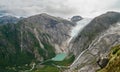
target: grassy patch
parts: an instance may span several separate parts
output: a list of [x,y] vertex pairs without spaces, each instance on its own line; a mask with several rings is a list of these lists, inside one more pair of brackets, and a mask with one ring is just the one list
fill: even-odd
[[96,72],[120,72],[120,45],[116,45],[118,46],[113,47],[110,52],[109,55],[109,61],[106,67]]
[[70,54],[67,58],[62,61],[58,62],[53,61],[49,61],[43,64],[44,66],[45,64],[45,67],[34,70],[33,72],[59,72],[60,70],[60,69],[54,66],[53,65],[53,64],[61,66],[68,66],[73,62],[75,58],[73,54]]
[[46,65],[45,67],[38,69],[32,72],[59,72],[59,69],[57,67]]

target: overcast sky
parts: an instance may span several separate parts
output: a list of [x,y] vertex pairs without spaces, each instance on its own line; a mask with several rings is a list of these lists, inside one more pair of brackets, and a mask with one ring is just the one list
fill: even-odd
[[24,16],[24,17],[33,15],[43,13],[47,13],[52,15],[66,18],[70,17],[74,15],[80,15],[84,17],[94,17],[99,15],[108,11],[118,11],[119,13],[120,9],[120,0],[0,0],[0,15],[12,15],[20,17],[18,16]]

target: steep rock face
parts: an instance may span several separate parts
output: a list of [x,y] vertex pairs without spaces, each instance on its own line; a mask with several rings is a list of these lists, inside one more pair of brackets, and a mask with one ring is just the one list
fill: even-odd
[[72,26],[76,25],[71,22],[64,19],[51,16],[43,13],[44,14],[42,14],[35,16],[30,17],[24,20],[26,21],[24,22],[26,26],[27,25],[32,24],[30,25],[34,28],[37,28],[39,30],[44,33],[44,32],[50,35],[50,37],[52,37],[54,43],[60,45],[61,45],[63,41],[64,41],[71,36],[69,36],[69,30],[72,28],[70,27],[74,27]]
[[8,70],[9,72],[10,70],[13,72],[14,69],[11,68],[13,67],[18,70],[17,71],[26,69],[30,69],[31,67],[30,68],[31,63],[35,63],[45,61],[43,60],[49,59],[55,56],[56,52],[60,52],[62,51],[58,46],[58,49],[55,45],[55,44],[59,46],[61,45],[62,41],[63,41],[70,37],[67,34],[71,27],[75,25],[73,23],[61,18],[54,17],[46,14],[41,14],[39,15],[33,16],[22,20],[20,21],[16,24],[9,24],[1,25],[0,28],[0,69],[1,67],[0,71]]
[[100,67],[97,62],[101,58],[105,58],[108,54],[112,46],[116,45],[120,43],[120,24],[119,26],[120,18],[120,13],[113,12],[109,12],[107,13],[102,15],[95,18],[91,23],[86,26],[83,30],[73,42],[73,46],[72,48],[74,49],[71,49],[74,53],[76,55],[76,59],[70,67],[70,72],[71,70],[73,71],[77,70],[79,72],[94,72],[98,69],[100,69]]
[[120,19],[120,13],[114,12],[109,12],[107,13],[102,15],[95,18],[84,28],[72,42],[73,46],[72,45],[71,52],[72,50],[77,57],[81,52],[82,51],[86,49],[87,47],[88,49],[88,47],[92,41],[93,40],[97,37],[95,36],[97,36],[101,33],[106,30],[112,25],[116,24]]
[[87,49],[83,52],[79,58],[72,66],[75,67],[77,65],[78,72],[79,71],[84,71],[82,72],[86,71],[91,72],[95,72],[98,68],[99,70],[101,66],[97,63],[99,59],[105,59],[109,52],[112,46],[118,45],[120,42],[120,31],[119,33],[120,29],[120,26],[119,25],[115,25],[117,26],[112,27],[106,31],[93,41],[88,48],[89,49]]

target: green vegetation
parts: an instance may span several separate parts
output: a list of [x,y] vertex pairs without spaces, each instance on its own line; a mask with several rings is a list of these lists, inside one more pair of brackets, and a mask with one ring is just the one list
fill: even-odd
[[46,65],[45,67],[38,69],[32,72],[59,72],[59,69],[57,67],[53,66]]
[[[33,62],[37,63],[38,62],[35,56],[34,50],[35,51],[36,49],[39,53],[38,54],[45,60],[49,59],[55,56],[55,54],[54,47],[49,43],[43,40],[41,40],[43,44],[45,49],[42,49],[39,44],[39,43],[34,34],[34,33],[29,30],[24,28],[24,26],[22,30],[20,29],[21,25],[19,24],[8,24],[0,26],[0,71],[5,72],[17,72],[21,70],[21,71],[28,70],[33,66],[29,65]],[[40,38],[47,38],[44,36],[48,36],[48,34],[44,34],[46,33],[43,34],[39,36],[43,36]],[[21,40],[23,44],[23,48],[24,47],[21,52]],[[22,32],[22,41],[21,38],[21,30]]]
[[120,45],[116,45],[118,46],[113,47],[110,52],[109,57],[109,61],[106,67],[98,71],[99,72],[120,72]]
[[[59,72],[60,70],[61,69],[57,67],[54,65],[62,66],[62,69],[64,69],[71,64],[74,60],[75,58],[76,57],[72,54],[69,55],[69,56],[62,61],[54,61],[50,60],[44,63],[43,65],[44,67],[36,69],[37,70],[33,70],[33,72]],[[64,67],[65,67],[65,68],[64,68]]]
[[[31,31],[32,27],[31,29],[25,28],[24,24],[20,23],[22,24],[8,24],[0,26],[0,72],[16,72],[20,71],[21,72],[28,71],[33,67],[32,64],[33,63],[35,63],[36,64],[34,70],[33,68],[33,72],[59,72],[59,68],[58,68],[54,65],[66,66],[70,65],[73,61],[75,57],[73,56],[75,55],[70,55],[65,59],[64,60],[59,62],[51,61],[48,62],[43,64],[44,67],[40,68],[42,67],[37,68],[36,65],[41,62],[37,61],[37,57],[38,59],[40,55],[41,59],[42,57],[44,61],[52,58],[55,57],[56,53],[55,55],[55,50],[53,46],[48,42],[50,41],[46,40],[50,38],[49,34],[40,32],[41,31],[38,31],[40,40],[44,47],[45,48],[41,48],[39,44],[39,42],[36,37],[33,31]],[[21,28],[22,25],[22,30]],[[22,48],[21,46],[22,44]]]
[[44,54],[43,56],[45,60],[50,59],[55,56],[55,50],[53,46],[48,43],[42,42],[42,43],[44,46],[46,51],[44,51],[47,55]]

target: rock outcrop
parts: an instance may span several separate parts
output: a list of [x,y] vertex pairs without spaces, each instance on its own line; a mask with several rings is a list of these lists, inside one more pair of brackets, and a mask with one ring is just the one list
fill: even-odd
[[71,19],[72,22],[77,22],[83,19],[81,16],[73,16]]
[[98,72],[119,72],[120,70],[120,45],[116,45],[112,47],[109,53],[108,57],[109,61],[105,67],[97,71]]

